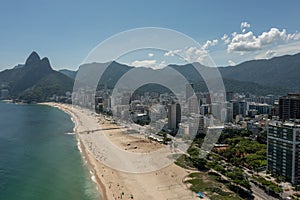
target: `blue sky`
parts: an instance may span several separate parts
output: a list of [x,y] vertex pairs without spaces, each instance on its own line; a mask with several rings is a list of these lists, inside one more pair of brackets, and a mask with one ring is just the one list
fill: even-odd
[[[37,1],[30,0],[26,1],[4,0],[0,2],[0,70],[10,68],[19,63],[23,63],[27,56],[35,49],[42,57],[47,56],[55,69],[65,68],[74,69],[83,61],[91,50],[101,42],[111,36],[120,32],[135,28],[146,27],[160,27],[172,29],[183,33],[196,40],[211,56],[217,65],[233,65],[246,60],[264,58],[300,52],[300,22],[300,1],[199,1],[194,0],[188,1],[158,1],[154,0],[150,1],[133,0],[129,1],[86,1],[80,0],[74,1],[42,0]],[[145,59],[154,63],[154,56],[149,56],[147,51],[148,58],[138,58],[127,60],[127,64],[133,64],[136,60],[141,62]],[[156,64],[164,59],[160,56],[159,60]]]

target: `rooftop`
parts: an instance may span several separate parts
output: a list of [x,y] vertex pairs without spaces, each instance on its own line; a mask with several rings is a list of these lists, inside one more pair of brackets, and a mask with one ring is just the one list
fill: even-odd
[[300,128],[300,124],[299,124],[292,122],[286,122],[276,121],[272,121],[268,124],[270,125],[280,127],[296,128]]

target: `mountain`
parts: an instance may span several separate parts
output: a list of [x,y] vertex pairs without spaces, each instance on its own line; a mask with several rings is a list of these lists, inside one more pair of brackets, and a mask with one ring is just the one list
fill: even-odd
[[[247,92],[257,94],[266,94],[270,93],[277,94],[284,94],[288,92],[300,92],[300,53],[293,55],[288,55],[277,57],[271,59],[253,60],[244,62],[235,66],[222,67],[218,67],[223,79],[225,80],[225,86],[227,91],[233,91],[237,92],[244,88],[244,92]],[[198,73],[190,63],[186,65],[179,66],[177,65],[170,65],[175,69],[184,75],[189,81],[194,82],[200,82],[204,80],[200,77]],[[198,64],[201,70],[209,70],[209,68]]]
[[108,88],[113,88],[117,82],[121,77],[123,75],[131,69],[133,69],[133,67],[118,63],[114,61],[111,62],[107,63],[89,63],[81,65],[76,73],[79,76],[75,77],[79,80],[80,80],[81,84],[90,85],[94,85],[94,82],[91,80],[98,80],[99,77],[101,72],[103,72],[101,78],[98,83],[98,87],[103,89],[105,85]]
[[235,66],[225,67],[220,67],[219,69],[221,73],[224,78],[236,80],[240,81],[244,81],[253,82],[263,86],[281,88],[287,89],[291,92],[300,92],[300,77],[299,79],[300,71],[300,53],[293,55],[288,55],[277,57],[267,60],[254,60],[245,62]]
[[[245,62],[235,66],[223,67],[218,68],[222,76],[226,91],[242,93],[250,93],[260,95],[265,95],[269,94],[282,95],[291,92],[300,92],[300,81],[299,77],[300,71],[300,54],[296,54],[273,58],[268,60],[254,60]],[[40,58],[36,52],[32,52],[24,64],[17,65],[16,67],[0,72],[0,89],[3,88],[9,89],[10,93],[13,98],[21,98],[27,100],[43,101],[54,95],[63,95],[68,91],[72,91],[74,81],[79,71],[64,70],[56,71],[52,69],[48,58]],[[90,72],[88,73],[80,73],[80,83],[85,85],[94,84],[91,80],[97,80],[100,71],[104,72],[98,84],[98,88],[102,88],[105,86],[112,89],[121,77],[134,67],[118,63],[113,61],[109,63],[91,63],[82,65],[78,68],[82,72]],[[192,65],[197,65],[202,72],[210,75],[213,69],[196,63],[183,65],[169,65],[168,67],[177,71],[185,77],[190,82],[195,84],[195,89],[199,91],[208,91],[203,79]],[[155,73],[150,72],[154,69],[144,68],[139,68],[133,76],[129,77],[129,83],[136,81],[146,72],[152,76],[158,80],[159,76],[155,77]],[[167,89],[155,84],[151,84],[141,88],[147,90],[160,91],[164,92]],[[167,68],[160,69],[160,73],[164,73],[166,78],[171,79],[166,72]]]
[[24,67],[24,64],[19,64],[15,66],[14,69],[18,69]]
[[[230,67],[219,68],[224,84],[226,91],[241,93],[249,93],[259,95],[265,95],[270,94],[283,95],[292,91],[285,88],[286,85],[277,86],[269,85],[265,84],[265,85],[254,82],[250,80],[240,80],[233,76],[234,77],[227,78],[223,73],[225,68],[232,68]],[[184,76],[189,82],[194,83],[196,91],[207,91],[207,88],[203,79],[196,69],[192,66],[197,65],[201,71],[207,74],[210,74],[211,68],[201,65],[198,63],[192,63],[194,64],[178,65],[169,65],[169,67],[173,68]],[[99,87],[103,87],[105,85],[109,88],[113,88],[119,79],[127,72],[133,68],[133,67],[121,64],[116,62],[112,62],[107,68],[104,72],[98,84]],[[81,80],[86,80],[88,85],[89,80],[94,79],[90,76],[98,76],[98,71],[104,68],[108,63],[91,63],[89,64],[85,64],[80,66],[79,70],[89,70],[93,73],[81,73]],[[151,91],[158,91],[165,92],[167,89],[152,84],[150,88],[149,84],[148,86],[142,87],[147,91],[151,88]],[[146,74],[146,70],[153,70],[146,68],[140,68],[140,78],[144,71]],[[276,71],[270,72],[269,76],[273,76],[272,73],[276,73]],[[248,73],[243,70],[239,73]],[[163,68],[159,70],[163,73]],[[77,74],[73,70],[72,74]],[[130,79],[134,80],[135,76]],[[235,75],[240,77],[240,74]],[[207,78],[214,78],[212,76]],[[281,66],[285,68],[285,65]],[[85,78],[85,74],[88,74]],[[142,92],[141,90],[138,92]]]
[[72,79],[75,79],[77,72],[78,71],[74,71],[66,69],[63,69],[59,70],[59,72],[67,76]]
[[9,88],[10,94],[13,98],[20,98],[24,100],[44,101],[48,98],[54,95],[64,95],[68,91],[72,91],[73,85],[73,80],[63,74],[52,69],[48,58],[40,58],[36,52],[32,52],[27,59],[25,63],[22,67],[16,67],[12,69],[8,69],[0,72],[0,86],[2,87]]
[[[225,67],[221,68],[219,67],[220,74],[222,77],[225,88],[224,90],[239,93],[247,93],[259,95],[269,95],[267,94],[283,95],[291,91],[282,86],[278,87],[275,87],[271,85],[265,85],[254,82],[250,80],[245,80],[235,79],[235,76],[230,77],[226,77],[221,70],[230,67]],[[202,77],[194,67],[193,65],[197,66],[203,74],[208,74],[208,79],[213,77],[212,75],[216,72],[211,68],[202,65],[198,63],[192,63],[194,64],[178,65],[171,65],[169,66],[181,73],[189,82],[194,83],[196,90],[201,91],[208,91],[204,81]],[[238,73],[236,76],[240,76]]]

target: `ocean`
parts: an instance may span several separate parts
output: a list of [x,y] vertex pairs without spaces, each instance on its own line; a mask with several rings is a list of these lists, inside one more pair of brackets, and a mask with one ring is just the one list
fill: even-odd
[[77,147],[77,143],[75,135],[69,134],[73,131],[74,124],[71,120],[69,115],[56,108],[40,105],[31,105],[11,104],[0,101],[0,200],[88,200],[99,199],[99,195],[95,183],[91,180],[89,171],[84,162]]

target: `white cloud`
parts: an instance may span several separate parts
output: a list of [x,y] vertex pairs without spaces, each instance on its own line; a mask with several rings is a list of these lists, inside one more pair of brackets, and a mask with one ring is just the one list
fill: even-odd
[[236,64],[234,61],[230,60],[228,60],[228,64],[231,66],[235,66]]
[[165,53],[164,56],[176,56],[174,55],[179,54],[183,51],[179,49],[177,50],[171,50]]
[[209,48],[210,46],[214,46],[218,44],[218,40],[216,39],[212,40],[211,42],[211,40],[207,40],[203,46],[202,45],[202,49],[206,49],[205,50]]
[[266,58],[271,58],[275,56],[276,54],[276,52],[271,50],[267,50],[265,54]]
[[150,66],[156,65],[157,61],[155,60],[136,60],[134,61],[130,64],[136,67],[152,67]]
[[230,39],[228,35],[226,34],[225,33],[221,39],[225,44],[226,44],[230,43]]
[[156,60],[136,60],[132,62],[131,65],[137,67],[143,67],[155,69],[160,69],[166,66],[167,65],[166,61],[163,61],[159,62]]
[[276,51],[276,56],[286,55],[288,54],[290,55],[295,54],[300,52],[300,41],[294,41],[296,42],[285,44],[279,45],[272,50]]
[[297,32],[293,34],[288,34],[287,36],[287,40],[299,40],[300,38],[300,33]]
[[155,55],[152,53],[148,53],[148,57],[153,57]]
[[200,49],[196,47],[189,47],[185,52],[184,58],[189,62],[198,62],[202,63],[202,62],[207,55],[207,53],[204,49]]
[[228,52],[239,52],[256,51],[261,49],[269,45],[274,44],[281,42],[287,42],[291,40],[295,40],[300,39],[300,35],[299,33],[293,34],[287,34],[285,29],[284,29],[280,31],[279,29],[275,28],[271,28],[268,32],[264,32],[261,34],[257,36],[254,35],[252,31],[251,31],[244,33],[235,33],[237,32],[232,33],[232,38],[230,43],[228,43],[228,47],[227,48]]
[[171,50],[165,53],[164,56],[173,56],[177,55],[187,61],[191,63],[194,62],[198,62],[202,64],[210,65],[212,64],[211,62],[207,60],[205,62],[205,60],[208,56],[207,50],[211,47],[216,45],[218,44],[218,40],[216,39],[212,40],[208,40],[200,47],[187,47],[183,49]]
[[160,69],[164,68],[167,64],[166,61],[161,61],[157,66],[155,69]]
[[270,43],[276,42],[278,41],[287,39],[286,31],[284,28],[281,32],[279,29],[275,28],[271,28],[268,32],[264,32],[260,35],[256,38],[258,38],[258,42],[260,42],[262,46],[265,45],[272,44]]
[[[174,56],[175,54],[181,57],[185,60],[191,63],[194,62],[198,62],[203,63],[204,60],[207,56],[207,51],[202,47],[203,48],[195,47],[188,47],[184,49],[172,50],[170,51],[165,53],[164,56]],[[213,44],[218,43],[215,41],[209,41],[205,47],[207,48]]]
[[243,52],[244,51],[251,51],[260,49],[261,47],[258,41],[257,40],[256,35],[255,37],[251,31],[244,34],[238,34],[235,32],[231,35],[233,35],[233,37],[231,41],[228,45],[228,49],[227,47],[228,52],[237,51]]
[[300,41],[294,41],[294,42],[282,44],[283,45],[278,45],[267,50],[268,51],[263,51],[256,55],[255,58],[256,59],[267,59],[271,58],[275,56],[290,55],[292,55],[300,52],[300,47],[299,49],[300,43]]
[[250,28],[250,24],[247,22],[241,22],[241,25],[240,26],[242,30],[246,28]]

